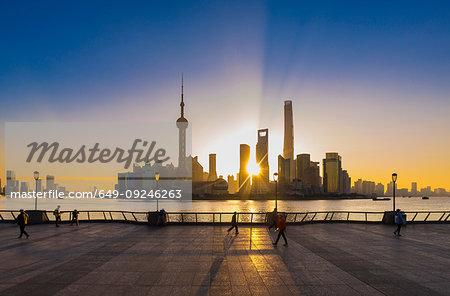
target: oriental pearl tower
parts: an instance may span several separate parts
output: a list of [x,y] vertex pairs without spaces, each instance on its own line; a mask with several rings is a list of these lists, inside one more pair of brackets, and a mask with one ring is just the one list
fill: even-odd
[[178,167],[181,168],[185,168],[186,164],[186,130],[188,126],[188,121],[184,116],[184,102],[183,75],[182,73],[181,90],[181,101],[180,106],[181,110],[181,114],[180,118],[177,119],[176,123],[177,127],[179,130],[179,150]]

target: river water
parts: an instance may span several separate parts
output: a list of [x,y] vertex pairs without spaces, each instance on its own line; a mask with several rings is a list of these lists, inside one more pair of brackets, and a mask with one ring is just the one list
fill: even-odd
[[[393,204],[392,199],[388,201],[374,201],[370,199],[346,199],[342,200],[316,200],[296,201],[292,200],[278,201],[278,207],[279,211],[293,212],[316,211],[381,211],[392,210]],[[61,211],[74,209],[83,210],[112,210],[135,211],[147,211],[156,210],[157,205],[155,201],[116,200],[114,199],[91,199],[87,200],[67,199],[38,199],[38,209],[45,210],[54,210],[57,205],[61,205]],[[275,205],[275,201],[227,200],[225,201],[204,201],[180,202],[164,201],[158,203],[159,209],[163,208],[167,211],[217,212],[263,212],[272,211]],[[450,211],[450,197],[432,197],[428,200],[423,200],[419,197],[400,197],[396,199],[396,207],[406,211]],[[34,209],[34,199],[15,199],[0,197],[0,210]]]

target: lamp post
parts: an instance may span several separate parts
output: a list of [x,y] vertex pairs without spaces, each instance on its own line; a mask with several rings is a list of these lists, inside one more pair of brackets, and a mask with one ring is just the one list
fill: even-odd
[[36,186],[35,203],[35,210],[37,210],[37,197],[38,187],[39,173],[38,171],[34,171],[34,177]]
[[[155,178],[157,187],[157,191],[158,193],[159,185],[159,181],[160,175],[157,171],[155,174]],[[157,197],[157,213],[159,210],[159,200]],[[155,193],[155,198],[156,196],[156,191]]]
[[273,176],[275,183],[275,208],[277,211],[277,188],[278,176],[279,176],[277,172],[276,171],[273,175]]
[[396,188],[397,174],[395,173],[392,174],[393,188],[393,209],[394,213],[396,209],[395,206],[395,200]]

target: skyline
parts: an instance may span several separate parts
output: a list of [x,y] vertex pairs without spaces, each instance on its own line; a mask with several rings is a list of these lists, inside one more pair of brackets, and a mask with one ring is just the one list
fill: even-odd
[[[450,38],[449,5],[443,1],[432,8],[423,2],[411,2],[407,7],[399,3],[390,3],[389,9],[376,5],[353,3],[345,9],[336,4],[321,4],[258,2],[236,2],[183,5],[171,7],[166,4],[127,4],[126,9],[116,2],[98,14],[98,5],[43,3],[39,6],[17,7],[11,3],[0,10],[2,27],[10,29],[1,31],[2,51],[0,58],[0,114],[2,126],[7,121],[104,121],[113,118],[119,121],[162,121],[173,122],[178,118],[179,74],[185,72],[186,113],[192,127],[193,152],[207,168],[208,153],[217,153],[217,174],[236,173],[239,169],[239,143],[250,144],[253,158],[258,129],[269,128],[269,163],[272,175],[283,144],[282,101],[293,100],[294,128],[294,155],[310,152],[312,160],[321,160],[326,152],[338,151],[353,180],[361,178],[387,184],[393,171],[399,174],[399,187],[404,187],[415,181],[435,187],[450,188],[449,117]],[[4,168],[4,151],[2,146],[0,167]],[[4,133],[2,128],[0,140],[3,147]],[[4,180],[5,168],[0,176]]]

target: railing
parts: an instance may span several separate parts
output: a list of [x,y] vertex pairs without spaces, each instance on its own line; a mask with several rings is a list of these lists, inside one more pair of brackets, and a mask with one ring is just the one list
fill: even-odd
[[[349,222],[372,223],[382,223],[384,212],[337,211],[318,211],[316,212],[289,212],[283,213],[285,217],[286,223],[345,223]],[[140,223],[147,223],[148,219],[147,212],[119,211],[94,211],[79,211],[78,217],[80,222],[117,222]],[[233,213],[201,212],[167,212],[167,221],[171,224],[211,224],[230,223]],[[450,223],[450,211],[406,211],[407,223]],[[262,213],[240,212],[237,217],[240,224],[263,224],[267,222],[268,213]],[[14,222],[20,211],[0,210],[0,222]],[[70,222],[72,219],[72,211],[61,211],[61,218],[62,222]],[[52,211],[44,211],[47,215],[49,222],[55,222],[55,217]]]

